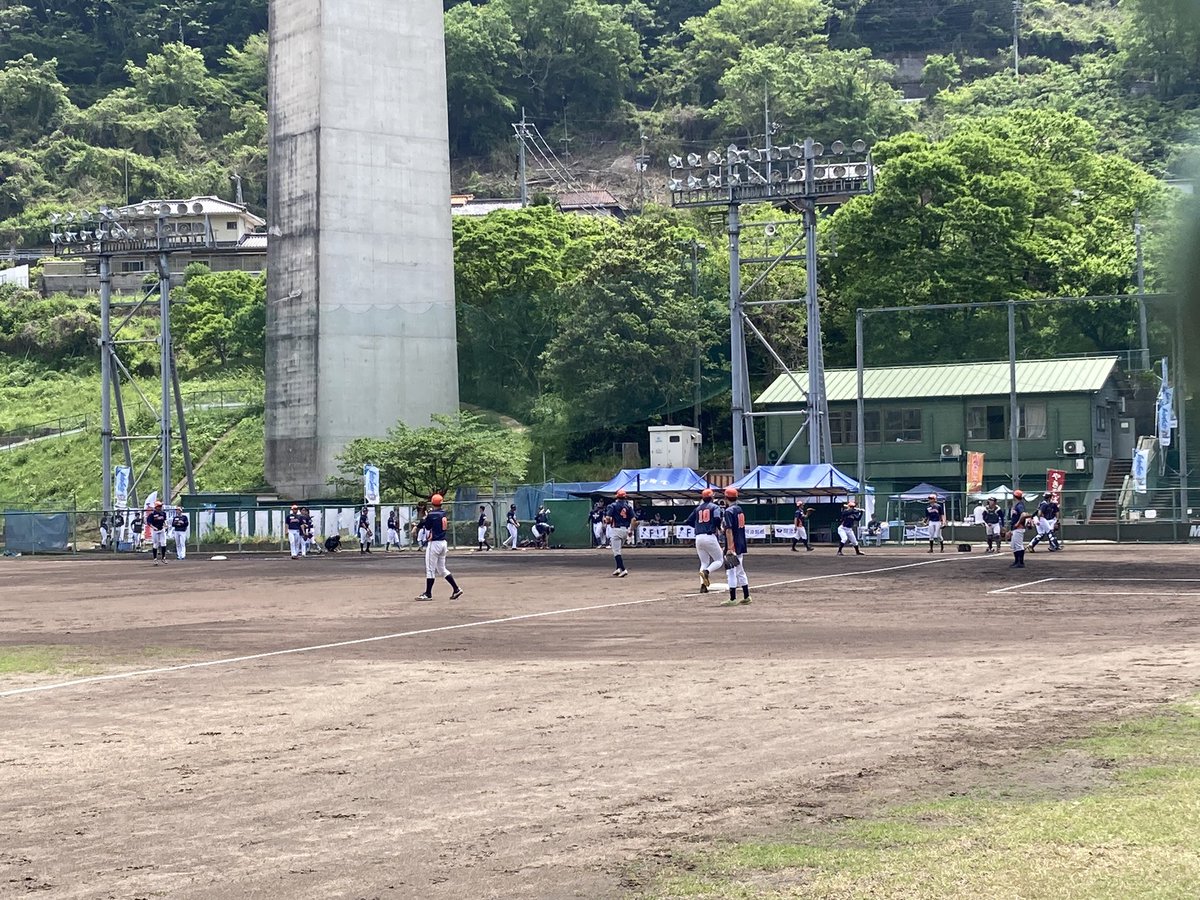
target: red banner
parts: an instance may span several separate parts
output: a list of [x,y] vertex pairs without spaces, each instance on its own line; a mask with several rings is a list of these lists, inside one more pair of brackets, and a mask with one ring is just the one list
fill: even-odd
[[1061,501],[1061,496],[1065,486],[1065,482],[1066,472],[1062,470],[1048,469],[1046,483],[1046,493],[1050,496],[1057,502]]
[[967,455],[966,478],[966,490],[968,494],[982,492],[983,482],[984,460],[985,454],[981,452],[968,451]]

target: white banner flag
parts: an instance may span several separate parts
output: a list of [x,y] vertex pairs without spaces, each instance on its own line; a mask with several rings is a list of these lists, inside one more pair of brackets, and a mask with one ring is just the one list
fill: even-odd
[[377,467],[368,464],[363,466],[364,484],[364,499],[367,504],[374,506],[380,504],[380,490],[379,471]]
[[1143,494],[1147,493],[1147,479],[1149,459],[1149,450],[1135,450],[1133,454],[1132,475],[1134,483],[1134,489],[1136,493]]
[[131,468],[124,466],[115,466],[114,471],[113,500],[115,509],[124,510],[128,509],[131,480]]

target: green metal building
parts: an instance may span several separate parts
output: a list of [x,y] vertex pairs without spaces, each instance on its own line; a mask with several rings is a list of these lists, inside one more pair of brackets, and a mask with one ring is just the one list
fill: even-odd
[[[864,370],[866,477],[880,498],[926,481],[956,492],[964,490],[967,451],[985,452],[984,488],[1013,481],[1010,436],[1009,364],[1001,361]],[[1021,486],[1034,492],[1044,488],[1047,468],[1067,471],[1064,511],[1068,517],[1087,517],[1112,482],[1127,473],[1137,434],[1135,418],[1124,413],[1126,389],[1116,356],[1024,361],[1016,365],[1018,405],[1018,462]],[[771,464],[808,463],[806,441],[792,441],[803,421],[804,396],[790,376],[778,377],[756,400],[756,410],[776,413],[766,418],[766,457]],[[853,475],[857,462],[857,371],[846,369],[825,372],[834,465]]]

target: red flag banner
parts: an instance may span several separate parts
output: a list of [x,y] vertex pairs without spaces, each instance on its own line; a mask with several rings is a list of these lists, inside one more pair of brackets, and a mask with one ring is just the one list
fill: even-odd
[[1048,469],[1047,472],[1046,489],[1046,493],[1052,497],[1058,503],[1061,499],[1061,495],[1065,487],[1065,482],[1066,472],[1062,470]]
[[966,484],[967,494],[978,493],[982,492],[983,482],[984,461],[985,453],[971,451],[967,452]]

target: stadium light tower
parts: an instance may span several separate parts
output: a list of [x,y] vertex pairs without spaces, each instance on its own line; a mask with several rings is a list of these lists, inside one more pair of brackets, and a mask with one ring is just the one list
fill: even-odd
[[740,148],[733,143],[723,150],[669,156],[671,202],[675,208],[726,208],[730,260],[729,293],[731,339],[733,454],[734,476],[739,478],[746,473],[747,460],[756,465],[757,461],[744,329],[748,326],[786,372],[787,366],[745,314],[746,297],[779,263],[789,260],[799,238],[771,259],[746,290],[741,287],[740,206],[764,203],[799,211],[803,214],[807,285],[806,295],[808,387],[805,414],[810,464],[832,461],[825,388],[817,275],[817,225],[819,209],[840,205],[854,196],[871,192],[874,187],[874,169],[866,143],[858,139],[848,146],[836,140],[828,150],[810,138],[787,147],[773,146],[768,126],[764,148]]

